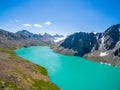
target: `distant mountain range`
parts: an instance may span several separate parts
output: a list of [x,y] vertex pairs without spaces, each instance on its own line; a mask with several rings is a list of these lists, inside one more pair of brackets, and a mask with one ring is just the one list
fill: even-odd
[[61,38],[65,37],[64,36],[56,34],[57,35],[51,35],[47,33],[43,34],[45,35],[38,34],[34,34],[30,32],[29,32],[26,30],[19,31],[15,33],[10,32],[0,29],[0,47],[6,47],[4,48],[9,47],[14,47],[18,48],[16,47],[29,46],[40,45],[44,45],[54,43],[54,40]]
[[0,29],[0,47],[8,48],[11,47],[17,47],[15,48],[26,46],[44,45],[51,45],[51,47],[55,52],[67,55],[73,55],[82,57],[95,61],[107,64],[110,64],[120,66],[120,24],[116,24],[118,25],[113,25],[106,30],[102,33],[93,32],[89,33],[83,32],[78,32],[73,34],[66,37],[65,37],[62,35],[57,35],[59,34],[53,35],[51,35],[47,33],[42,34],[44,35],[38,34],[34,34],[25,30],[19,31],[15,33],[10,32]]
[[73,55],[82,57],[95,61],[103,63],[110,65],[110,64],[120,66],[120,24],[116,24],[118,25],[114,25],[110,27],[102,33],[91,32],[91,33],[82,32],[78,32],[73,34],[69,36],[61,43],[60,44],[53,47],[52,47],[54,51],[59,53],[69,55]]

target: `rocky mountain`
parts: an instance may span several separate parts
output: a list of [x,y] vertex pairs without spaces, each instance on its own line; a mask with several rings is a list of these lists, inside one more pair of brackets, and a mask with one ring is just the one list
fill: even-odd
[[43,40],[52,44],[53,44],[57,42],[62,41],[65,37],[62,35],[54,34],[56,35],[51,35],[47,33],[44,33],[43,38]]
[[58,38],[63,37],[65,36],[62,35],[56,34],[52,36],[55,37],[60,37]]
[[118,41],[119,43],[120,37],[120,24],[116,24],[118,25],[114,25],[107,29],[103,34],[101,39],[101,43],[102,43],[104,48],[107,50],[113,49],[116,45]]
[[50,38],[54,37],[53,36],[47,33],[44,33],[43,37]]
[[82,56],[87,53],[92,52],[90,51],[94,49],[95,50],[99,49],[98,48],[98,42],[97,41],[101,34],[99,33],[96,34],[92,33],[78,32],[80,33],[76,33],[74,34],[69,36],[69,37],[65,39],[63,43],[61,45],[62,47],[74,50],[75,51],[77,51],[76,55],[78,56]]
[[0,46],[2,47],[6,47],[4,48],[9,47],[20,47],[27,46],[40,45],[44,45],[54,43],[55,38],[57,37],[60,37],[60,35],[59,35],[55,37],[53,34],[53,36],[49,34],[45,33],[44,35],[38,34],[34,34],[26,30],[19,31],[15,33],[10,32],[0,29]]
[[82,57],[95,61],[105,63],[109,63],[113,65],[117,65],[120,66],[120,24],[116,24],[118,25],[114,25],[110,27],[102,33],[98,33],[90,32],[92,33],[78,32],[73,34],[69,36],[60,44],[55,47],[52,47],[54,51],[60,53],[69,55],[73,55]]
[[30,39],[31,38],[35,39],[39,39],[43,36],[39,34],[38,36],[38,34],[34,34],[30,32],[27,31],[27,30],[24,30],[16,32],[16,35],[22,38],[23,39]]

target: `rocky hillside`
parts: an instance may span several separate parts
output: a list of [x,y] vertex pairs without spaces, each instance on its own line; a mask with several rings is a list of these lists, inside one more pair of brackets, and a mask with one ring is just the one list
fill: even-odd
[[0,49],[0,90],[59,90],[55,85],[50,82],[48,76],[47,77],[47,72],[44,68],[37,65],[35,65],[27,61],[22,59],[22,58],[16,56],[13,50],[14,49]]
[[33,34],[25,30],[19,31],[15,33],[10,32],[0,29],[0,90],[59,90],[58,86],[57,88],[53,83],[52,84],[49,80],[46,69],[42,67],[31,63],[26,60],[24,60],[16,55],[14,52],[15,49],[19,47],[35,45],[47,45],[54,41],[50,38],[53,38],[53,36],[49,37],[46,42],[46,36],[43,36],[39,34]]
[[67,37],[61,44],[54,47],[53,48],[54,51],[57,52],[64,54],[70,55],[74,55],[82,57],[95,61],[103,63],[109,63],[113,65],[117,65],[120,66],[120,24],[116,24],[118,25],[114,25],[110,27],[102,33],[98,33],[94,32],[88,33],[83,32],[75,33]]

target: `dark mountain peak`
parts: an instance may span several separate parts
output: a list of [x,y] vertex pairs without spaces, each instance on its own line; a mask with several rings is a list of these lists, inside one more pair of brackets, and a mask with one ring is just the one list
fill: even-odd
[[97,38],[96,34],[92,33],[81,32],[77,32],[67,37],[61,45],[62,47],[71,49],[75,51],[77,51],[79,52],[75,54],[78,56],[82,56],[86,53],[92,52],[91,51],[93,48],[94,46],[94,50],[98,49],[98,45]]
[[59,37],[61,35],[55,34],[54,37]]
[[46,38],[53,38],[53,36],[47,33],[44,33],[43,37]]
[[113,25],[111,26],[106,30],[105,31],[103,34],[108,34],[115,33],[119,32],[120,26],[120,24],[115,24],[117,25]]
[[19,34],[17,33],[21,34],[19,33],[24,34],[32,34],[32,33],[26,30],[22,30],[15,33]]
[[64,41],[65,42],[62,42],[60,46],[62,46],[62,47],[74,50],[78,52],[76,55],[79,56],[83,56],[83,55],[91,52],[92,50],[92,52],[96,50],[109,50],[114,48],[119,40],[120,40],[120,24],[115,24],[117,25],[113,25],[106,30],[105,32],[101,33],[93,32],[89,33],[83,32],[77,32],[67,37]]
[[120,24],[118,24],[110,26],[107,30],[110,29],[108,30],[112,29],[116,29],[120,28]]
[[56,34],[54,35],[52,36],[54,37],[65,37],[62,35]]
[[44,36],[53,36],[49,34],[47,34],[49,33],[44,33],[43,37]]
[[118,41],[119,41],[120,37],[120,24],[115,24],[117,25],[113,25],[106,30],[103,34],[102,39],[102,41],[104,44],[105,49],[110,50],[108,49],[113,49]]
[[28,32],[28,30],[20,30],[23,32]]
[[39,36],[36,34],[34,34],[26,30],[22,30],[17,32],[16,33],[16,34],[24,39],[32,38],[37,37]]

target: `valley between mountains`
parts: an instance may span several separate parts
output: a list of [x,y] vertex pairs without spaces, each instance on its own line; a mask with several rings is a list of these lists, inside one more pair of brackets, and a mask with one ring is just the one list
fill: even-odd
[[[46,45],[51,47],[55,52],[67,55],[73,55],[81,57],[103,64],[113,65],[116,66],[120,66],[120,24],[116,24],[118,25],[113,25],[111,26],[103,32],[100,33],[94,32],[89,33],[85,32],[78,32],[73,34],[66,37],[65,36],[56,34],[57,35],[52,35],[45,33],[44,35],[38,34],[34,34],[25,30],[19,31],[15,33],[10,32],[0,29],[0,77],[0,90],[59,90],[59,88],[49,81],[49,78],[48,78],[46,69],[40,66],[36,65],[33,64],[17,56],[14,52],[14,50],[18,48],[23,47],[28,48],[26,47],[33,46]],[[37,84],[39,83],[40,85]]]

